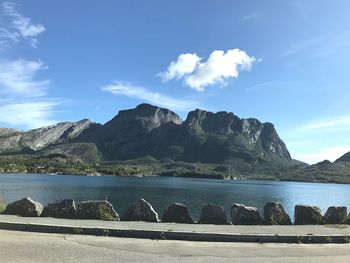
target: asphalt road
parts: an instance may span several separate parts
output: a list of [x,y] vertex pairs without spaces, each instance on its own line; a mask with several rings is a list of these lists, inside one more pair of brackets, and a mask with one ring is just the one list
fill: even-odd
[[272,244],[199,242],[134,239],[72,235],[37,233],[10,231],[0,230],[0,262],[17,262],[21,263],[28,262],[38,263],[43,262],[103,262],[164,262],[168,263],[177,262],[274,262],[278,263],[285,262],[313,262],[318,263],[329,262],[350,262],[350,244],[314,244],[310,245],[300,244]]

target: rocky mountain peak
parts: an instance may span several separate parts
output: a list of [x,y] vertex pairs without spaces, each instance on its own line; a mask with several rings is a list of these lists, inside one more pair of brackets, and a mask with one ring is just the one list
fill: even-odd
[[[270,156],[274,156],[289,160],[291,159],[290,155],[285,145],[278,135],[272,123],[263,123],[254,118],[242,119],[231,112],[220,111],[215,113],[203,110],[197,109],[190,112],[183,125],[188,128],[190,134],[201,136],[202,140],[205,133],[220,136],[224,135],[229,136],[234,136],[236,142],[227,142],[227,144],[237,143],[241,146],[244,145],[252,150],[255,149],[264,157]],[[237,136],[241,136],[239,140]]]
[[220,111],[215,113],[208,111],[198,109],[190,112],[184,124],[189,127],[202,129],[205,132],[216,133],[226,135],[230,134],[235,131],[242,131],[242,122],[240,118],[239,118],[231,112]]
[[132,121],[137,122],[141,129],[143,129],[148,132],[166,123],[171,122],[178,125],[182,124],[182,119],[175,113],[167,109],[154,106],[149,104],[144,103],[139,105],[133,109],[123,110],[119,111],[118,115],[111,120],[106,126],[115,125],[119,126],[124,122],[128,122]]
[[184,123],[184,125],[190,127],[201,126],[202,123],[204,119],[205,119],[208,112],[204,110],[199,109],[195,109],[197,110],[191,111],[189,112],[186,119]]

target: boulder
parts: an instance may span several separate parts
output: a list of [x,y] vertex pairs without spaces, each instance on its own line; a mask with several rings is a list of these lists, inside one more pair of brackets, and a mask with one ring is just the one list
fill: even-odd
[[190,215],[186,206],[180,203],[174,203],[166,208],[162,216],[162,220],[163,222],[167,222],[182,223],[193,224],[194,222]]
[[307,205],[296,205],[295,208],[295,214],[294,212],[295,220],[295,224],[298,225],[305,225],[312,224],[310,225],[319,224],[323,224],[324,220],[319,207]]
[[280,202],[269,202],[265,204],[264,209],[264,218],[265,224],[272,225],[291,225],[291,220],[289,216],[286,212],[283,206]]
[[344,224],[347,222],[348,218],[347,211],[347,207],[343,206],[332,206],[328,208],[324,216],[324,220],[326,224]]
[[44,209],[41,215],[42,217],[46,217],[65,218],[70,219],[75,218],[76,210],[75,201],[71,199],[66,199],[64,200],[59,200],[48,204]]
[[236,225],[258,225],[262,223],[262,220],[259,213],[258,208],[246,206],[242,204],[233,204],[231,207],[231,211],[232,223]]
[[4,214],[19,215],[19,216],[30,217],[39,217],[41,214],[43,210],[43,206],[40,202],[35,201],[28,197],[18,200],[7,205],[6,210],[5,208]]
[[228,224],[225,211],[223,207],[211,204],[205,204],[207,205],[203,205],[198,223],[203,224],[214,224],[223,225]]
[[143,199],[139,199],[128,208],[121,218],[121,220],[126,221],[140,221],[153,222],[157,222],[159,221],[157,212],[153,209],[152,205]]
[[89,201],[81,202],[78,206],[76,212],[76,217],[80,219],[92,219],[108,221],[119,221],[119,216],[112,206],[112,204],[105,200],[100,200],[96,201]]

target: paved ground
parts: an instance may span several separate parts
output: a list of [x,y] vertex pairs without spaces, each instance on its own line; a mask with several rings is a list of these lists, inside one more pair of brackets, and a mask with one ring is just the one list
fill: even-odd
[[284,263],[301,262],[320,263],[327,262],[350,263],[350,244],[328,244],[318,245],[284,244],[227,243],[175,241],[157,241],[153,240],[87,236],[21,232],[0,230],[0,262],[32,263],[79,262],[157,262],[165,262],[169,263],[176,262],[254,262],[260,263],[269,262]]

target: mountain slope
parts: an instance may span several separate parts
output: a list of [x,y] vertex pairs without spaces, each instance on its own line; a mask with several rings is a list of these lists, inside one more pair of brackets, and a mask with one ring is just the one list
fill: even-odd
[[[291,157],[284,143],[279,137],[272,124],[266,123],[262,123],[255,119],[241,119],[232,113],[224,112],[214,113],[197,109],[189,113],[187,118],[181,126],[175,140],[173,140],[171,147],[180,149],[184,153],[179,158],[188,161],[221,162],[237,158],[244,159],[248,161],[265,160],[270,160],[277,158],[289,161]],[[169,154],[170,159],[173,154]]]
[[59,123],[55,125],[48,126],[24,132],[12,129],[0,129],[0,153],[4,154],[8,153],[33,152],[37,151],[54,144],[60,144],[65,143],[79,136],[81,132],[90,127],[93,123],[89,120],[85,119],[77,122],[65,122]]

